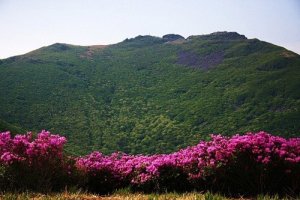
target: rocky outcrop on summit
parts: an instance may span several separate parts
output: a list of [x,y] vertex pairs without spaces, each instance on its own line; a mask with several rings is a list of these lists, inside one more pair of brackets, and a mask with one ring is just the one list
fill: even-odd
[[176,40],[183,39],[183,40],[186,39],[182,36],[177,34],[166,34],[168,35],[164,35],[162,38],[167,42],[171,42]]
[[200,35],[190,36],[186,39],[197,39],[214,40],[245,40],[248,38],[243,35],[239,34],[236,32],[229,32],[223,31],[225,32],[215,32],[210,34]]

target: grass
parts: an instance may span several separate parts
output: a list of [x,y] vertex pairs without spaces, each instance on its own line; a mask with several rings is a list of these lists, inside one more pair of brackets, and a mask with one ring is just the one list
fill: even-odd
[[277,200],[281,199],[285,200],[292,199],[296,199],[289,197],[284,197],[264,195],[259,195],[255,197],[247,198],[242,197],[236,198],[230,198],[217,194],[213,194],[209,192],[205,193],[195,193],[197,192],[179,194],[177,193],[153,194],[132,193],[128,192],[118,191],[112,195],[106,196],[99,196],[99,195],[82,192],[81,191],[73,193],[67,192],[46,194],[26,192],[22,193],[8,193],[0,194],[0,200],[66,200],[64,199],[71,200],[171,200],[175,199],[188,200],[238,200],[236,199],[243,200],[249,200],[253,199],[262,200]]

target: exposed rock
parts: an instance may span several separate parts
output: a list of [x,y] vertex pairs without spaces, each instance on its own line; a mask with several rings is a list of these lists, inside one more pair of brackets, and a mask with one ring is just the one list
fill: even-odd
[[186,67],[197,68],[206,70],[210,69],[219,64],[222,63],[222,62],[224,58],[224,53],[220,51],[216,52],[213,52],[207,55],[203,56],[201,56],[189,51],[183,51],[179,53],[178,62],[176,63],[183,65],[188,66]]
[[284,57],[288,58],[297,57],[297,54],[293,52],[286,50],[284,51],[280,54]]
[[163,41],[170,42],[177,40],[181,40],[184,39],[182,40],[186,39],[182,36],[177,34],[166,34],[168,35],[164,35],[162,38],[165,40]]
[[198,39],[215,40],[243,40],[248,39],[244,36],[246,35],[241,35],[236,32],[229,32],[223,31],[225,32],[215,32],[210,34],[204,35],[189,36],[187,39]]

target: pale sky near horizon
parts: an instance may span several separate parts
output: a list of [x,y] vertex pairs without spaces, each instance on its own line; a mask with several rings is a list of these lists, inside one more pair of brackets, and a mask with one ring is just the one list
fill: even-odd
[[143,0],[0,0],[0,59],[16,55],[23,54],[35,49],[58,42],[79,45],[111,44],[120,42],[127,38],[131,38],[140,35],[162,36],[169,33],[176,33],[185,36],[207,34],[218,31],[235,31],[249,38],[257,38],[286,48],[300,54],[300,0],[153,0],[149,1]]

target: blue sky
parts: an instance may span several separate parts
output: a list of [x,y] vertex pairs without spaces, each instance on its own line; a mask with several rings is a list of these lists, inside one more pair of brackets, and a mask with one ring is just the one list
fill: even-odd
[[300,0],[294,0],[180,0],[67,0],[0,0],[0,58],[4,58],[25,53],[43,46],[49,45],[56,42],[60,42],[81,45],[110,44],[119,42],[125,39],[141,35],[149,35],[160,36],[170,33],[177,33],[184,36],[206,34],[218,31],[235,31],[250,38],[256,38],[282,46],[300,54]]

